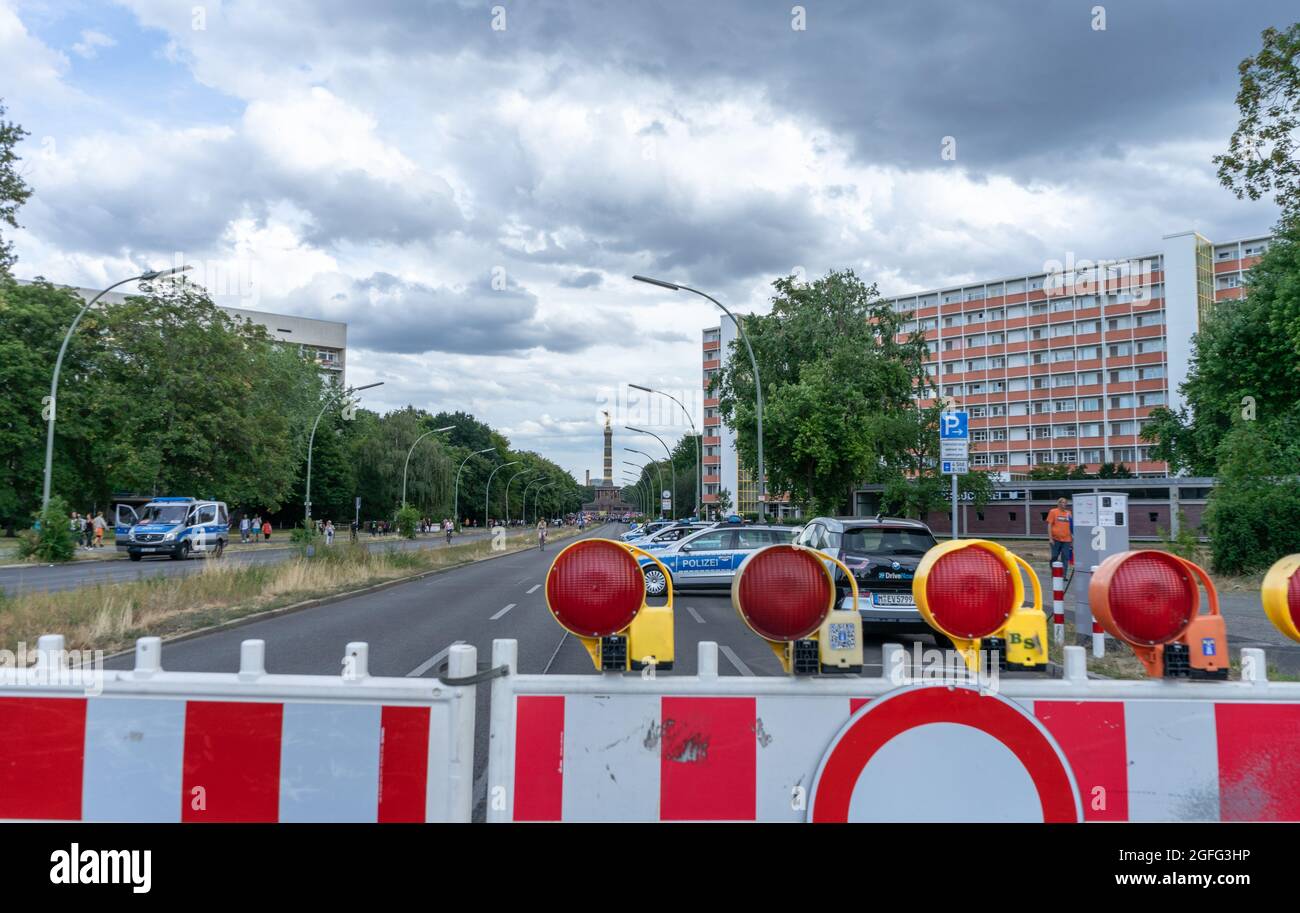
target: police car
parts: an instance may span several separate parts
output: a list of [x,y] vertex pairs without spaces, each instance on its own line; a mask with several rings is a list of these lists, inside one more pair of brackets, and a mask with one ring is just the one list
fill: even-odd
[[[879,517],[873,518],[843,518],[819,517],[808,521],[796,540],[797,544],[816,549],[842,562],[853,574],[859,590],[859,608],[864,630],[933,633],[916,606],[912,592],[912,581],[922,556],[937,543],[929,527],[919,521]],[[851,608],[853,595],[839,568],[828,561],[828,567],[836,578],[842,608]]]
[[660,520],[648,522],[640,526],[635,527],[622,535],[621,539],[628,542],[639,540],[672,525],[673,521],[669,520]]
[[218,501],[208,501],[185,497],[162,497],[151,500],[138,511],[128,504],[117,504],[115,526],[116,549],[127,553],[131,561],[139,561],[146,555],[167,555],[176,561],[188,558],[192,553],[209,554],[217,558],[223,554],[229,532],[229,517],[226,504]]
[[[792,542],[794,529],[788,527],[724,524],[718,524],[695,532],[654,552],[654,556],[666,567],[674,589],[689,588],[729,587],[736,572],[750,554],[761,547]],[[647,596],[660,596],[666,592],[668,581],[659,567],[650,557],[638,556],[645,575]]]
[[634,542],[637,547],[649,551],[658,552],[695,533],[715,526],[713,522],[693,521],[684,521],[668,525]]

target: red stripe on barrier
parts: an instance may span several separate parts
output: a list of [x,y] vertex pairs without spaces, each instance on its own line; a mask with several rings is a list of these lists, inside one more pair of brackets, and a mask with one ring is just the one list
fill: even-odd
[[1035,701],[1033,705],[1035,715],[1057,742],[1071,766],[1081,798],[1085,821],[1128,821],[1127,750],[1123,702],[1099,701]]
[[86,707],[85,698],[0,698],[0,818],[19,819],[76,820],[81,819]]
[[278,703],[188,701],[186,705],[181,816],[184,822],[274,822],[278,820],[283,705]]
[[1300,704],[1241,704],[1224,702],[1214,706],[1218,747],[1220,819],[1224,821],[1300,821],[1300,725]]
[[722,698],[663,697],[661,705],[662,732],[661,743],[660,815],[662,820],[754,820],[756,813],[757,750],[756,727],[756,698]]
[[427,777],[430,716],[429,707],[401,707],[383,706],[381,713],[379,785],[377,819],[380,823],[423,822],[426,817],[427,795]]
[[870,702],[870,698],[850,698],[850,715],[854,714],[863,706],[864,706]]
[[558,821],[562,819],[563,799],[563,753],[565,702],[564,696],[518,696],[517,703],[514,815],[515,821]]

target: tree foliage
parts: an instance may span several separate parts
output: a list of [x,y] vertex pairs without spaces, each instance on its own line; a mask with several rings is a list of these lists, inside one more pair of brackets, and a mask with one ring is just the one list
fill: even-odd
[[[32,191],[17,171],[16,164],[20,159],[16,152],[17,144],[29,133],[16,123],[3,120],[7,110],[0,99],[0,222],[14,229],[18,228],[17,210],[30,196]],[[13,263],[12,242],[6,241],[0,231],[0,278],[8,275]]]
[[1255,56],[1246,58],[1239,64],[1240,86],[1236,101],[1240,114],[1238,126],[1230,138],[1228,152],[1214,157],[1222,185],[1231,188],[1238,198],[1248,197],[1254,200],[1271,191],[1284,214],[1284,220],[1293,221],[1300,210],[1300,160],[1297,156],[1297,143],[1300,138],[1300,22],[1282,31],[1271,27],[1262,32],[1262,47]]

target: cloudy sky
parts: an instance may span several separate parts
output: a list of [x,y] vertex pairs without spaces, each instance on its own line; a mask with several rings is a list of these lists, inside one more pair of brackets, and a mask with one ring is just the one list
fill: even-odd
[[848,267],[889,294],[1037,270],[1045,261],[1139,255],[1158,249],[1162,235],[1193,228],[1218,241],[1266,232],[1276,216],[1272,205],[1239,201],[1218,185],[1211,162],[1234,128],[1238,61],[1257,50],[1260,30],[1296,19],[1294,2],[1213,3],[1185,0],[1088,0],[829,2],[774,2],[478,0],[124,0],[120,3],[0,0],[0,97],[30,133],[20,167],[36,194],[20,214],[18,275],[93,286],[184,257],[224,304],[348,321],[350,382],[385,381],[368,406],[467,409],[581,476],[599,468],[598,414],[628,381],[667,388],[699,405],[700,329],[718,323],[707,302],[630,281],[639,272],[699,286],[741,310],[763,310],[773,277]]

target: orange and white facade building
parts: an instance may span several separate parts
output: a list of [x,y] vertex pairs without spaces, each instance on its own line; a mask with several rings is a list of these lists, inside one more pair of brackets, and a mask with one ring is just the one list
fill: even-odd
[[[1024,477],[1033,467],[1046,464],[1082,465],[1094,473],[1102,463],[1123,463],[1139,477],[1167,476],[1168,464],[1154,459],[1140,433],[1154,407],[1183,405],[1177,389],[1187,376],[1192,338],[1202,317],[1217,302],[1241,297],[1247,274],[1271,241],[1269,235],[1215,243],[1193,231],[1164,236],[1159,249],[1131,257],[1092,262],[1070,255],[1035,272],[893,296],[886,299],[904,319],[905,332],[923,331],[931,353],[927,369],[939,397],[952,406],[970,411],[972,468],[994,472],[1002,482]],[[729,320],[703,331],[704,433],[704,501],[714,503],[721,488],[731,492],[733,507],[743,513],[756,498],[737,464],[733,437],[718,417],[717,400],[707,396],[708,385],[735,331]]]

